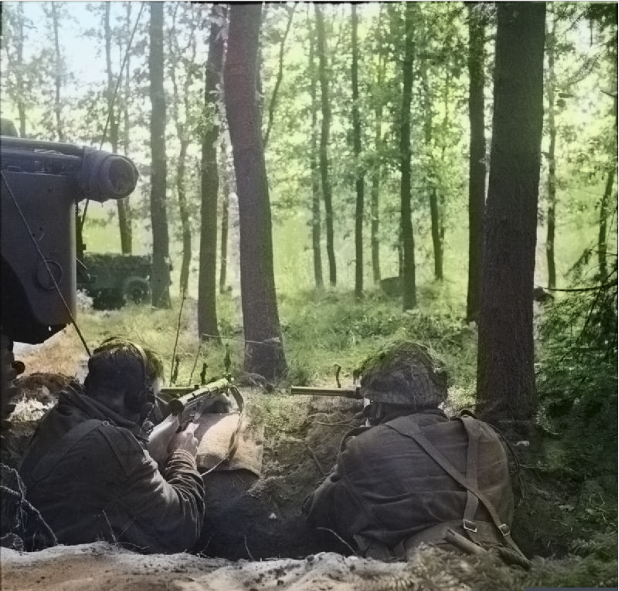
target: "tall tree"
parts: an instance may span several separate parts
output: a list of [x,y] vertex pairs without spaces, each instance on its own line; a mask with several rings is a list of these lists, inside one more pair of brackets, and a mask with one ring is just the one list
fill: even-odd
[[385,53],[385,45],[383,35],[382,23],[385,11],[382,3],[379,8],[375,38],[376,42],[377,62],[372,94],[374,117],[374,149],[375,155],[371,173],[370,206],[370,232],[373,283],[378,284],[381,279],[379,230],[380,226],[380,216],[379,212],[383,145],[383,110],[385,105],[384,92],[387,59]]
[[316,288],[320,289],[324,287],[322,264],[321,237],[322,232],[321,215],[321,183],[318,144],[318,116],[317,83],[318,75],[315,61],[316,47],[316,41],[312,25],[312,20],[308,10],[309,55],[310,99],[311,121],[310,144],[310,154],[312,221],[312,243],[314,278]]
[[330,285],[335,286],[337,282],[337,275],[334,242],[332,191],[330,177],[329,149],[331,120],[331,110],[329,94],[328,55],[326,44],[326,37],[324,17],[320,4],[315,3],[317,49],[319,64],[319,75],[321,95],[321,114],[322,114],[319,158],[322,194],[325,208],[326,242]]
[[485,19],[479,8],[479,3],[467,1],[468,17],[469,47],[468,52],[469,92],[468,100],[470,133],[469,148],[469,186],[468,204],[469,226],[469,241],[468,250],[469,254],[468,273],[467,305],[466,318],[468,322],[477,321],[479,310],[479,296],[480,292],[483,238],[483,227],[486,186],[486,146],[484,112],[485,108],[484,93],[485,80],[484,63]]
[[402,88],[400,118],[399,159],[401,179],[400,184],[400,226],[403,256],[402,280],[403,298],[403,307],[405,311],[416,307],[416,286],[415,249],[412,221],[411,200],[411,108],[412,100],[414,53],[415,49],[414,30],[415,16],[417,8],[413,2],[406,4],[404,8],[405,22],[404,57],[402,61]]
[[192,93],[194,82],[199,76],[199,70],[196,66],[197,43],[196,32],[202,22],[201,5],[176,3],[171,5],[171,24],[166,36],[169,44],[168,77],[172,83],[173,94],[171,104],[172,119],[175,125],[179,145],[176,160],[176,191],[181,229],[181,240],[182,246],[179,285],[179,292],[182,296],[188,292],[191,260],[192,256],[192,236],[190,220],[190,211],[186,186],[187,182],[188,152],[193,139],[192,132],[196,125],[200,111],[195,108],[196,101]]
[[2,48],[6,57],[7,66],[3,73],[3,88],[4,96],[9,98],[15,104],[18,118],[19,135],[24,138],[27,134],[27,117],[28,111],[34,100],[31,88],[36,87],[35,80],[37,69],[34,64],[25,58],[24,50],[28,42],[27,30],[32,26],[30,21],[26,17],[24,13],[24,4],[20,2],[12,4],[3,3],[2,8],[2,31],[3,39]]
[[[111,3],[106,1],[102,4],[103,12],[103,26],[105,38],[105,57],[107,81],[106,95],[108,128],[109,132],[109,140],[113,152],[118,152],[119,144],[119,126],[120,113],[117,103],[117,90],[121,84],[122,70],[115,74],[112,65],[112,28],[110,20]],[[116,201],[122,254],[132,254],[132,235],[130,217],[128,210],[128,199],[124,198]]]
[[273,265],[272,230],[269,194],[261,132],[260,113],[257,96],[257,59],[262,8],[261,4],[231,4],[227,52],[224,70],[224,86],[226,110],[233,151],[239,204],[241,266],[241,291],[245,344],[244,366],[246,371],[260,374],[271,380],[282,377],[287,370],[277,306]]
[[150,42],[149,63],[151,111],[150,129],[151,133],[151,181],[150,202],[153,252],[151,285],[153,306],[160,308],[169,308],[171,304],[169,292],[170,277],[169,236],[167,219],[166,198],[167,166],[165,133],[166,111],[166,104],[164,87],[163,14],[164,2],[150,2],[150,19],[149,32]]
[[557,20],[557,16],[552,3],[549,7],[550,21],[550,28],[546,35],[547,73],[545,88],[547,100],[547,119],[549,142],[547,157],[548,164],[547,187],[547,215],[546,254],[548,274],[548,287],[553,290],[556,286],[555,247],[555,221],[557,197],[556,154],[557,128],[555,120],[556,83],[555,66]]
[[52,117],[46,121],[47,131],[53,135],[58,141],[62,142],[66,141],[65,124],[63,113],[63,91],[65,86],[67,70],[64,52],[60,42],[61,21],[66,12],[66,8],[63,2],[53,2],[45,4],[43,8],[45,14],[48,19],[51,33],[52,49],[50,53],[51,61],[51,68],[50,72],[53,83],[53,97],[51,107]]
[[[615,91],[613,98],[614,128],[612,136],[614,141],[614,148],[611,152],[609,159],[609,163],[606,172],[606,177],[605,188],[600,201],[597,249],[598,253],[598,263],[600,282],[604,285],[608,280],[609,275],[608,268],[608,237],[609,215],[611,208],[613,192],[617,192],[617,186],[615,181],[617,173],[617,130],[618,114],[617,95]],[[616,75],[616,58],[615,60],[615,77]]]
[[216,304],[217,284],[217,203],[219,184],[217,160],[217,148],[220,130],[217,104],[220,100],[219,91],[221,84],[222,70],[224,58],[224,32],[226,17],[226,8],[222,5],[214,5],[211,20],[209,38],[209,51],[206,65],[202,145],[201,184],[201,195],[200,266],[198,288],[198,329],[201,340],[219,339]]
[[231,180],[231,168],[232,164],[229,161],[227,144],[222,134],[220,150],[220,162],[219,169],[221,173],[222,181],[222,206],[220,236],[220,262],[219,285],[219,293],[224,294],[227,290],[228,245],[230,206]]
[[351,6],[352,16],[352,36],[351,40],[352,52],[351,78],[352,82],[352,97],[353,101],[352,114],[353,147],[355,158],[355,181],[356,197],[355,220],[355,296],[360,299],[363,294],[363,273],[364,269],[363,250],[364,193],[365,182],[363,165],[361,159],[362,154],[361,145],[361,121],[359,103],[359,55],[358,32],[358,20],[357,6],[353,2]]
[[268,106],[268,117],[267,126],[264,137],[264,146],[266,151],[273,124],[276,106],[279,95],[279,90],[282,83],[284,71],[284,60],[286,43],[291,27],[297,4],[290,6],[284,4],[280,5],[288,11],[288,19],[285,31],[280,41],[279,62],[278,70],[276,80]]
[[489,183],[486,212],[479,325],[478,369],[478,407],[481,417],[495,424],[502,424],[514,436],[527,437],[531,418],[536,407],[536,397],[533,362],[533,281],[535,261],[538,192],[543,114],[543,77],[545,18],[546,3],[534,2],[524,3],[507,2],[499,3],[494,78],[494,104]]

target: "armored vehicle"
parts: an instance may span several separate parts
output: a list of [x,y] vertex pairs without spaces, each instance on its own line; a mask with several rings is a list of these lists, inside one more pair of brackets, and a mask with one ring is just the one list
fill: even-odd
[[88,199],[100,202],[127,197],[134,189],[139,175],[130,159],[103,151],[71,144],[18,138],[4,119],[1,131],[14,135],[0,135],[0,247],[1,257],[0,280],[0,394],[2,427],[14,407],[14,379],[24,368],[22,363],[14,361],[13,342],[36,344],[42,343],[74,320],[76,309],[76,207],[78,202]]
[[152,257],[148,255],[137,255],[85,252],[78,261],[77,287],[82,290],[93,299],[93,308],[98,309],[116,309],[127,303],[142,304],[151,303],[151,291],[150,280],[152,265]]

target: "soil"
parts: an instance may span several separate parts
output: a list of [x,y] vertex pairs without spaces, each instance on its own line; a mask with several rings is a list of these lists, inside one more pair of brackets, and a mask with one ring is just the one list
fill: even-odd
[[[207,511],[202,537],[193,552],[175,555],[142,555],[105,543],[56,547],[29,553],[3,548],[0,558],[2,590],[53,589],[59,591],[83,589],[109,589],[138,591],[156,589],[196,591],[287,589],[294,591],[365,589],[523,589],[525,572],[504,567],[486,558],[456,556],[431,548],[424,548],[413,562],[384,563],[360,558],[331,531],[314,531],[307,526],[302,511],[303,501],[331,469],[344,434],[358,424],[362,402],[343,398],[298,396],[275,392],[267,393],[259,388],[241,388],[249,419],[264,424],[262,472],[259,478],[248,470],[218,471],[206,475]],[[565,523],[567,497],[554,485],[530,477],[526,485],[527,497],[517,510],[513,536],[526,554],[547,556],[565,554],[570,546]],[[23,395],[13,415],[10,441],[3,451],[2,462],[15,466],[36,423],[55,400],[55,393],[64,386],[69,377],[56,374],[30,374],[20,377]],[[532,464],[527,462],[532,450],[518,450],[525,474]]]

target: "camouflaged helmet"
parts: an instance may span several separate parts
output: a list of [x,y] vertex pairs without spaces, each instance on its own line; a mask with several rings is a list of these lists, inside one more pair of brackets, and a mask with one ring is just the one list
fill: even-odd
[[436,407],[447,398],[447,373],[445,369],[423,345],[408,341],[404,341],[391,346],[366,360],[360,370],[361,374],[360,391],[363,397],[375,402],[404,406],[418,410]]

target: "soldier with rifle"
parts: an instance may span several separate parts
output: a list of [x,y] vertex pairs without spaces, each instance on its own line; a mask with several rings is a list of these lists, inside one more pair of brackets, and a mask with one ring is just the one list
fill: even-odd
[[498,435],[490,426],[467,413],[450,420],[439,406],[447,397],[447,378],[445,370],[423,346],[404,341],[365,362],[358,395],[371,402],[363,409],[370,426],[355,428],[345,436],[333,470],[322,483],[306,500],[303,508],[310,525],[333,531],[360,555],[383,560],[405,560],[423,543],[473,553],[481,553],[493,548],[510,561],[526,566],[527,561],[511,538],[510,529],[513,516],[513,498],[506,452]]
[[[159,407],[157,396],[161,388],[163,369],[161,361],[154,352],[131,341],[115,338],[103,342],[93,353],[88,362],[88,374],[82,386],[75,382],[60,394],[58,402],[41,421],[21,462],[19,473],[25,484],[28,501],[38,509],[60,544],[76,544],[104,540],[119,543],[134,550],[149,553],[174,553],[190,550],[199,538],[205,510],[204,485],[196,464],[198,442],[191,429],[181,430],[181,416],[172,414],[160,421],[169,409]],[[223,396],[214,395],[203,400],[201,412],[209,412],[208,404],[221,408]],[[24,540],[28,549],[36,549],[37,540]],[[154,422],[159,424],[148,439]]]

